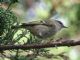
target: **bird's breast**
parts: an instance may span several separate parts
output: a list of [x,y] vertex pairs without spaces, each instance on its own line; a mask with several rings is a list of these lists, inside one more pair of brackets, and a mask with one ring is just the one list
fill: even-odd
[[55,28],[53,27],[42,25],[36,25],[38,26],[34,26],[30,28],[29,29],[33,35],[38,36],[36,37],[44,39],[52,36],[57,32],[55,32]]

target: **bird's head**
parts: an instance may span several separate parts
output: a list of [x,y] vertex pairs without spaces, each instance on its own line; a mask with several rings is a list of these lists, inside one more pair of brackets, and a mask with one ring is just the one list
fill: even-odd
[[68,28],[65,26],[64,25],[61,21],[58,21],[56,20],[61,27],[62,28]]
[[65,26],[64,25],[61,21],[60,21],[55,20],[56,31],[59,31],[64,28],[68,28]]

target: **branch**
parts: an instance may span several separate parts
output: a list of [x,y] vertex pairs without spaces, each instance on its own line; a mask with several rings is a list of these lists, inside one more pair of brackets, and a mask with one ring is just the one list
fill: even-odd
[[61,41],[51,42],[43,44],[42,43],[40,44],[33,44],[21,45],[1,45],[0,47],[0,51],[5,50],[20,49],[24,50],[29,49],[35,49],[46,48],[55,47],[55,46],[59,47],[64,46],[69,46],[67,47],[73,46],[80,45],[80,41],[68,40],[66,40],[62,41],[64,40]]

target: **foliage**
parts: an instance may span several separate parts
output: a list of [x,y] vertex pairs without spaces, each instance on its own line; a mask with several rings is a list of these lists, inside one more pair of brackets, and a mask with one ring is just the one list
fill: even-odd
[[13,12],[9,10],[6,10],[2,8],[0,8],[0,44],[6,44],[11,43],[8,41],[12,41],[12,39],[14,35],[11,35],[15,33],[15,31],[11,29],[11,26],[15,24],[17,24],[17,18]]
[[8,30],[9,30],[14,23],[16,23],[17,18],[14,14],[14,13],[8,10],[9,11],[6,11],[2,8],[0,8],[0,34],[1,32],[0,36]]

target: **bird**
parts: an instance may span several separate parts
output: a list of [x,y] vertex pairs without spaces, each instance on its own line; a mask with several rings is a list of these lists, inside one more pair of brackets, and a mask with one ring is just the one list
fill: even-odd
[[[62,22],[55,20],[46,20],[40,23],[44,23],[46,25],[37,25],[31,26],[26,29],[28,29],[32,32],[31,33],[41,39],[45,39],[53,36],[63,28],[67,28],[62,24]],[[47,26],[50,25],[52,26]]]
[[[41,22],[36,22],[22,23],[19,27],[18,25],[19,29],[21,26],[21,28],[25,28],[29,30],[32,34],[40,39],[44,39],[44,40],[49,38],[53,36],[61,30],[62,29],[67,27],[65,26],[64,26],[62,22],[57,20],[49,19],[50,20],[39,21]],[[15,28],[14,26],[13,28]],[[17,28],[18,27],[16,27],[16,28]]]

